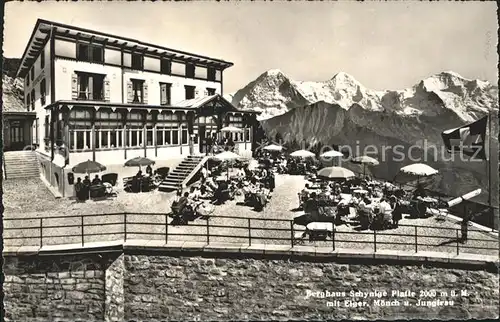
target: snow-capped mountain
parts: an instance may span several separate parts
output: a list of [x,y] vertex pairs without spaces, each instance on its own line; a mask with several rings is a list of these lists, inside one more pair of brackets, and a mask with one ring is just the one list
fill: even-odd
[[[343,72],[337,74],[329,80],[322,82],[306,82],[293,80],[279,70],[271,70],[263,74],[236,93],[232,102],[238,108],[258,110],[262,112],[261,124],[268,137],[274,138],[278,136],[286,142],[328,145],[342,145],[352,147],[352,154],[361,154],[367,146],[375,147],[378,151],[375,156],[381,161],[379,166],[372,168],[374,176],[392,179],[401,167],[408,164],[420,162],[429,164],[440,171],[440,176],[433,183],[435,188],[450,195],[458,195],[478,187],[487,188],[484,162],[472,162],[459,160],[451,161],[442,159],[449,157],[443,149],[441,135],[442,131],[463,125],[478,119],[488,114],[489,110],[498,110],[498,87],[483,81],[467,79],[453,72],[443,72],[424,79],[411,88],[400,90],[374,91],[365,87],[353,77]],[[342,166],[357,167],[348,163]],[[433,151],[435,146],[438,150],[437,155]],[[385,148],[390,148],[385,152],[380,152]],[[397,153],[404,156],[399,159]],[[395,147],[400,148],[395,153]]]
[[453,72],[443,72],[425,79],[409,89],[399,90],[375,91],[365,87],[349,74],[343,72],[339,72],[329,80],[322,82],[295,81],[279,70],[275,69],[266,72],[240,90],[235,93],[232,102],[235,106],[245,109],[254,109],[262,112],[261,120],[283,114],[292,109],[321,101],[332,104],[336,104],[346,110],[350,109],[355,103],[366,110],[392,113],[404,116],[435,116],[453,112],[463,121],[473,121],[478,115],[486,113],[487,107],[496,102],[498,95],[498,88],[484,81],[467,79]]

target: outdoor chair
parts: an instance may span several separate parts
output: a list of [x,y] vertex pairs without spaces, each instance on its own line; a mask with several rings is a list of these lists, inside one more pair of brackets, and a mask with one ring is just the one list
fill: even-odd
[[157,174],[163,179],[164,179],[168,176],[170,169],[169,167],[161,167],[156,169]]
[[103,183],[107,182],[108,183],[112,185],[110,186],[116,186],[117,181],[118,177],[118,174],[116,173],[107,173],[109,174],[104,174],[101,179]]

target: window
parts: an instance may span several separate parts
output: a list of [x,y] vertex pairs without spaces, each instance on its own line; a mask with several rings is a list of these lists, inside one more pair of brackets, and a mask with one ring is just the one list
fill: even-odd
[[50,132],[49,124],[50,120],[50,116],[46,114],[44,122],[45,138],[49,138]]
[[35,89],[32,89],[31,94],[31,109],[34,110],[35,110]]
[[29,73],[26,77],[26,86],[29,86],[30,84],[30,77]]
[[78,43],[77,48],[77,60],[98,63],[103,63],[104,61],[104,49],[102,46],[93,44],[82,43]]
[[[92,148],[92,137],[91,122],[88,120],[78,119],[70,121],[69,128],[69,147],[70,151],[81,150],[88,150]],[[100,147],[100,141],[96,140],[96,145]],[[99,139],[99,130],[96,130],[96,134]]]
[[185,145],[188,144],[188,129],[186,127],[182,127],[181,130],[181,144]]
[[100,101],[104,100],[104,80],[105,76],[99,74],[79,73],[77,74],[78,80],[78,100],[93,100]]
[[154,129],[152,125],[148,125],[146,128],[146,146],[151,147],[149,146],[154,146],[153,141],[153,137]]
[[132,54],[132,69],[142,70],[143,68],[143,57],[141,54],[133,53]]
[[208,96],[215,95],[216,93],[216,89],[214,88],[207,88],[207,92]]
[[42,50],[40,56],[40,68],[43,69],[45,65],[45,57],[44,50]]
[[191,99],[195,98],[195,86],[187,86],[186,84],[185,89],[185,99]]
[[40,91],[41,105],[44,106],[46,102],[46,81],[47,80],[43,79],[40,84]]
[[160,104],[163,105],[170,105],[171,103],[171,85],[173,84],[167,83],[160,83]]
[[144,95],[143,90],[144,80],[131,80],[132,82],[133,98],[133,102],[136,103],[143,103],[144,101]]
[[34,66],[33,66],[30,71],[30,78],[32,82],[34,80],[34,76],[35,72]]
[[215,68],[211,67],[208,67],[207,72],[207,79],[210,81],[215,81],[216,77],[216,72]]
[[185,76],[190,78],[194,78],[195,76],[195,65],[193,64],[186,64],[185,67]]
[[172,142],[171,144],[175,145],[179,145],[179,132],[177,129],[172,131]]
[[35,119],[34,132],[34,142],[38,147],[39,143],[39,132],[38,134],[39,126],[39,118],[37,118]]
[[29,93],[28,92],[26,99],[26,108],[29,112],[30,109],[31,97]]
[[170,75],[171,73],[171,61],[167,59],[161,59],[161,69],[160,69],[162,74],[165,74]]

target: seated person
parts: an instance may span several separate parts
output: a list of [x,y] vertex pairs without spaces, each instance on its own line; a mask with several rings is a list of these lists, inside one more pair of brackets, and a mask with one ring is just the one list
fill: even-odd
[[426,193],[424,188],[422,184],[418,184],[416,189],[413,193],[413,199],[417,199],[418,197],[423,198],[427,197],[426,196]]
[[92,181],[91,185],[97,185],[101,184],[101,181],[98,175],[96,175],[94,179]]
[[196,187],[192,186],[190,189],[189,194],[189,196],[188,196],[191,201],[195,201],[195,202],[199,201],[200,197],[201,197],[201,193],[200,192]]
[[307,212],[315,214],[317,214],[319,210],[319,205],[317,200],[317,196],[315,192],[312,192],[309,197],[304,204],[304,210],[307,214]]
[[380,202],[379,207],[381,215],[382,214],[384,222],[390,223],[392,220],[392,213],[394,209],[384,196]]
[[187,210],[188,210],[189,205],[189,201],[188,196],[189,198],[189,192],[185,192],[183,196],[179,198],[179,199],[176,205],[178,214],[181,214]]
[[139,170],[136,175],[137,178],[142,178],[143,175],[141,170]]
[[307,196],[312,193],[311,192],[310,186],[307,182],[305,185],[305,187],[301,192],[301,193],[303,196]]
[[209,191],[214,192],[217,188],[218,186],[215,182],[213,178],[214,177],[209,176],[206,181],[206,187],[207,187]]
[[146,168],[146,174],[150,176],[154,173],[153,172],[151,165],[148,165]]

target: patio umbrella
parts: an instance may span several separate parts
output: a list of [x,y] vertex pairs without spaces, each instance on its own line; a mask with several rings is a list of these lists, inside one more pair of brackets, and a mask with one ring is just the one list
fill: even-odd
[[236,160],[242,158],[241,156],[233,152],[229,151],[226,151],[222,152],[211,157],[214,159],[221,161],[227,161]]
[[317,173],[318,177],[326,179],[342,179],[346,180],[351,179],[355,177],[355,175],[351,170],[341,167],[327,167],[322,169]]
[[366,165],[370,165],[374,166],[379,165],[379,161],[371,157],[367,156],[358,156],[351,160],[352,163],[358,164],[362,164],[363,166],[363,176],[365,176],[365,173]]
[[333,158],[339,157],[343,157],[343,154],[341,152],[333,150],[332,150],[325,152],[319,156],[322,158],[328,158],[326,159],[332,158],[332,167],[333,165]]
[[140,168],[142,166],[154,165],[155,163],[155,161],[149,159],[144,157],[137,157],[126,161],[125,166],[130,167],[138,167]]
[[401,176],[401,174],[412,177],[413,178],[417,177],[417,183],[419,183],[421,177],[429,177],[437,174],[439,171],[425,164],[421,163],[415,163],[417,164],[412,164],[401,168],[397,176]]
[[315,154],[309,151],[305,150],[299,150],[292,153],[291,154],[292,157],[303,157],[301,158],[314,157],[315,155]]
[[228,127],[224,127],[219,131],[224,132],[239,133],[243,132],[243,129],[232,126],[226,126]]
[[343,157],[343,154],[341,152],[333,150],[330,150],[320,155],[320,157],[326,158],[339,157]]
[[[237,154],[230,151],[224,151],[224,152],[217,154],[211,157],[213,159],[221,161],[226,162],[237,160],[242,158],[241,156]],[[229,166],[228,169],[227,174],[228,180],[229,178]]]
[[75,173],[83,174],[96,173],[101,172],[106,170],[106,166],[103,165],[95,161],[88,160],[88,161],[83,162],[78,164],[72,168],[72,172]]
[[273,144],[270,145],[265,147],[262,149],[269,151],[282,151],[283,149],[283,147],[279,145]]

